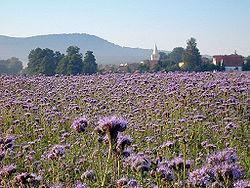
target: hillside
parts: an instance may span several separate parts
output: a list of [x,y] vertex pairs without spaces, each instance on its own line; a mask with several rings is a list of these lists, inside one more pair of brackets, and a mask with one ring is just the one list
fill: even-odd
[[137,62],[143,59],[148,59],[153,50],[149,49],[145,49],[124,47],[114,44],[96,36],[87,34],[52,34],[50,35],[44,35],[21,38],[23,37],[12,37],[4,36],[0,35],[0,59],[6,59],[14,56],[20,59],[26,66],[28,59],[28,55],[31,50],[37,47],[45,48],[49,48],[55,50],[65,53],[66,48],[71,45],[75,45],[80,47],[82,54],[89,50],[93,51],[96,57],[98,64],[117,64],[127,62]]

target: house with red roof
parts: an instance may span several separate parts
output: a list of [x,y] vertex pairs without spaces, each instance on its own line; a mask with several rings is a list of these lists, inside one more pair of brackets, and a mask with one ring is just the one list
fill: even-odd
[[244,57],[235,53],[236,54],[226,55],[217,55],[213,56],[213,64],[221,66],[223,66],[225,67],[225,71],[234,71],[239,70],[237,71],[242,71],[242,69],[244,62]]

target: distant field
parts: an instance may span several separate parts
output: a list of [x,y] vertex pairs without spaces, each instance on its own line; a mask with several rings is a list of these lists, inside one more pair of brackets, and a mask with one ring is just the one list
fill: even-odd
[[2,187],[78,187],[157,187],[243,187],[250,184],[246,179],[250,179],[249,136],[249,88],[250,74],[241,72],[225,73],[166,73],[144,74],[114,74],[90,76],[54,77],[26,77],[0,76],[0,179]]

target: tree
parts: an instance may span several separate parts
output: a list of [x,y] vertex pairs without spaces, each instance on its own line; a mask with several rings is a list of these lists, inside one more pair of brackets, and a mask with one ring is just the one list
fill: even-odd
[[243,71],[250,71],[250,57],[249,55],[246,59],[246,61],[243,66]]
[[183,57],[184,55],[185,49],[181,47],[177,47],[173,49],[171,53],[169,53],[168,58],[168,60],[176,63],[176,64],[182,61],[183,61]]
[[23,67],[22,63],[18,58],[12,57],[12,58],[5,60],[0,60],[0,74],[18,74],[22,71]]
[[141,63],[138,68],[138,71],[139,69],[140,73],[144,73],[149,71],[150,69],[150,65],[147,63]]
[[179,69],[178,64],[175,62],[168,59],[164,61],[160,61],[157,65],[156,67],[159,68],[154,70],[157,71],[163,70],[168,72],[171,71],[178,71]]
[[63,55],[58,52],[54,53],[54,51],[52,50],[47,48],[43,49],[39,48],[35,48],[37,49],[32,50],[29,55],[28,58],[29,60],[27,70],[28,74],[34,75],[39,74],[43,74],[49,76],[51,76],[55,74],[55,70],[57,66],[59,59],[60,55],[61,56]]
[[187,46],[185,51],[184,53],[183,60],[185,64],[184,64],[182,68],[187,71],[195,71],[200,68],[201,62],[202,62],[200,53],[198,48],[197,47],[196,39],[194,38],[190,38],[187,42]]
[[97,65],[96,61],[95,56],[94,56],[92,51],[87,51],[85,54],[83,64],[83,73],[88,74],[93,74],[97,72]]
[[164,52],[159,52],[160,57],[159,60],[160,61],[164,61],[168,59],[170,57]]
[[76,46],[69,46],[66,51],[68,53],[62,58],[61,58],[56,69],[56,73],[67,75],[76,75],[82,73],[83,67],[82,54],[78,51],[80,51],[80,48]]

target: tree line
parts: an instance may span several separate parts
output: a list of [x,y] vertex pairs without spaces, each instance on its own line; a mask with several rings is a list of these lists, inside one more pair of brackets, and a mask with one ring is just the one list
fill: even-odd
[[[0,74],[19,74],[21,73],[31,75],[36,75],[41,74],[49,76],[52,76],[56,74],[65,75],[92,74],[99,72],[101,73],[108,72],[119,72],[120,67],[117,65],[105,66],[98,70],[98,66],[94,55],[92,51],[87,51],[84,57],[80,52],[80,48],[76,46],[69,46],[66,51],[66,54],[62,54],[62,53],[58,51],[54,51],[48,48],[43,49],[39,48],[31,50],[28,56],[28,67],[23,70],[22,62],[17,58],[13,57],[9,59],[5,60],[0,60]],[[195,72],[204,71],[223,71],[224,67],[213,64],[211,59],[207,58],[201,56],[197,44],[196,39],[190,38],[187,42],[186,48],[178,47],[175,48],[169,53],[160,52],[160,59],[158,63],[152,67],[149,60],[142,64],[138,63],[132,66],[130,64],[121,70],[123,72],[133,72],[137,71],[142,72],[173,71],[197,71]],[[250,71],[250,56],[246,57],[246,62],[243,66],[243,71]]]
[[54,51],[48,48],[43,49],[39,48],[34,49],[29,53],[28,58],[28,66],[25,70],[24,73],[31,75],[35,75],[42,74],[48,76],[52,76],[56,74],[65,75],[91,74],[93,74],[97,72],[97,65],[95,57],[92,51],[87,51],[85,54],[84,59],[83,56],[80,52],[80,48],[76,46],[69,46],[66,51],[66,54],[62,54],[62,53],[58,51]]

